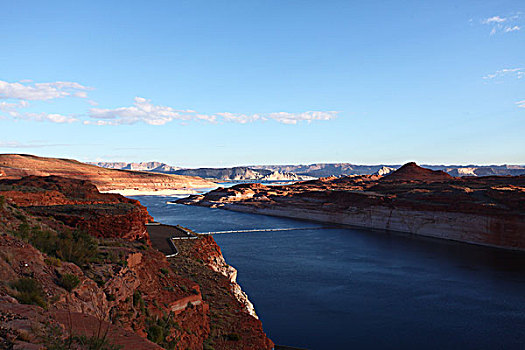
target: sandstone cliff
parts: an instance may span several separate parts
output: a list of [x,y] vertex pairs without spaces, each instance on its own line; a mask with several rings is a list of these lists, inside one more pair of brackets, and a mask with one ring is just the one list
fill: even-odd
[[251,315],[239,293],[240,289],[213,239],[209,237],[186,242],[176,260],[168,261],[164,255],[150,246],[145,223],[151,220],[147,210],[136,201],[114,194],[101,194],[90,182],[53,176],[49,177],[30,176],[21,179],[0,181],[0,280],[0,345],[7,348],[51,348],[56,345],[71,343],[71,348],[84,349],[90,343],[102,344],[108,350],[112,344],[129,349],[203,349],[203,347],[219,349],[271,349],[273,344],[263,332],[261,322]]
[[5,178],[10,178],[14,179],[30,175],[45,176],[54,175],[90,181],[101,191],[115,191],[129,189],[157,191],[160,190],[189,190],[195,188],[211,188],[216,186],[214,183],[197,177],[153,173],[147,172],[107,169],[69,159],[49,158],[18,154],[0,154],[0,179]]
[[525,250],[525,176],[509,177],[469,177],[455,178],[444,172],[421,168],[414,163],[408,163],[396,171],[385,176],[369,175],[336,178],[334,177],[302,182],[285,186],[266,186],[259,184],[244,184],[225,189],[220,188],[205,195],[195,196],[180,200],[178,203],[202,205],[227,209],[363,227],[398,231],[471,243],[514,249]]

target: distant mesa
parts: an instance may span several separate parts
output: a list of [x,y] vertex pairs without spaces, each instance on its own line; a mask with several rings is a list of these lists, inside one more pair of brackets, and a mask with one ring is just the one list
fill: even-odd
[[384,176],[389,174],[397,170],[396,169],[396,168],[385,166],[383,166],[372,175],[375,175]]
[[127,170],[107,169],[77,161],[72,159],[50,158],[19,154],[0,154],[0,172],[2,178],[8,178],[15,179],[30,175],[43,176],[48,176],[53,175],[91,181],[97,187],[99,191],[112,191],[127,190],[148,191],[171,190],[188,190],[194,188],[205,188],[216,187],[215,183],[196,177]]
[[453,177],[445,172],[441,170],[433,170],[425,168],[419,166],[414,162],[409,162],[401,167],[397,170],[385,176],[382,180],[385,181],[421,181],[430,182],[445,181],[453,179]]
[[[170,174],[194,176],[216,180],[233,181],[302,181],[333,176],[377,175],[384,176],[400,168],[401,164],[358,165],[349,163],[318,163],[306,165],[255,165],[224,168],[183,168],[160,162],[147,162],[130,163],[122,162],[102,162],[90,163],[104,168],[126,170],[134,170]],[[455,177],[472,176],[495,176],[508,175],[513,176],[525,174],[525,165],[432,165],[424,164],[420,166],[433,170],[441,170]]]

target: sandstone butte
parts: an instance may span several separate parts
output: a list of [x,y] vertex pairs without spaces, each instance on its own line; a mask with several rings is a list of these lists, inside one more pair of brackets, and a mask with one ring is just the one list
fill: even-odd
[[452,177],[444,172],[422,168],[414,163],[407,163],[396,171],[385,176],[373,175],[322,178],[283,186],[267,186],[260,184],[243,184],[228,188],[219,188],[204,195],[195,195],[178,201],[179,203],[214,207],[232,210],[309,220],[367,228],[401,232],[516,250],[525,250],[525,176]]
[[90,181],[101,191],[138,190],[152,191],[167,190],[190,190],[194,188],[209,188],[216,187],[216,184],[198,177],[126,170],[107,169],[69,159],[49,158],[18,154],[0,154],[0,179],[14,179],[29,175],[46,176],[53,175]]
[[126,349],[272,349],[274,344],[267,337],[246,296],[235,281],[236,271],[225,262],[220,249],[211,236],[203,236],[178,244],[179,254],[169,260],[160,252],[151,247],[145,224],[152,220],[146,209],[136,201],[117,194],[101,194],[93,184],[87,181],[56,176],[30,176],[0,181],[0,311],[0,348],[17,349],[35,349],[54,348],[87,349],[86,343],[103,342],[106,350],[118,345]]

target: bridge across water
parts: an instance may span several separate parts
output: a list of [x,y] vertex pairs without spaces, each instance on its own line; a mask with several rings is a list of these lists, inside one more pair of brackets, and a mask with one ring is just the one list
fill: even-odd
[[252,229],[234,230],[220,231],[202,232],[198,234],[205,235],[225,234],[232,233],[240,233],[261,232],[286,231],[302,230],[319,229],[323,229],[327,227],[294,227],[290,228],[282,228],[260,229]]

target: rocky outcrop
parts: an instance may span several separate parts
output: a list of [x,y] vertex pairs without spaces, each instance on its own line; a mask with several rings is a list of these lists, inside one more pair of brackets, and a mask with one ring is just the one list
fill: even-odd
[[72,348],[81,348],[74,336],[85,336],[99,342],[105,334],[109,343],[132,349],[202,349],[206,346],[218,349],[270,349],[274,346],[264,333],[260,322],[254,315],[253,308],[235,280],[236,271],[225,263],[219,248],[211,236],[185,243],[193,245],[181,250],[177,260],[168,261],[165,255],[150,246],[145,224],[152,219],[140,203],[115,194],[102,194],[89,182],[55,176],[41,177],[30,176],[15,180],[0,180],[0,280],[0,345],[9,348],[50,348],[63,343],[69,337],[73,343]]
[[258,319],[253,305],[249,300],[247,294],[243,292],[240,286],[236,281],[237,277],[237,270],[226,263],[219,247],[211,236],[201,236],[199,240],[195,244],[192,251],[192,256],[205,262],[208,267],[228,278],[230,282],[230,290],[238,301],[242,304],[245,312]]
[[133,240],[141,239],[148,240],[145,224],[153,220],[145,208],[138,201],[115,194],[101,194],[94,185],[87,181],[54,176],[41,177],[35,176],[29,176],[20,179],[6,180],[0,181],[0,194],[7,198],[8,202],[22,208],[33,215],[46,218],[52,217],[67,226],[85,231],[96,237],[109,237]]
[[414,162],[411,162],[404,165],[397,170],[393,172],[387,174],[387,176],[383,177],[381,181],[387,181],[408,182],[413,181],[430,182],[447,181],[453,178],[452,176],[440,170],[433,170],[420,167]]
[[472,177],[454,178],[444,172],[421,168],[414,163],[409,163],[387,176],[370,175],[334,178],[324,178],[283,186],[269,186],[245,184],[225,189],[218,189],[207,194],[179,200],[179,203],[208,206],[240,211],[350,225],[369,228],[390,230],[511,249],[525,250],[525,177]]
[[15,179],[30,175],[45,176],[54,175],[71,178],[90,181],[101,191],[112,191],[129,189],[154,191],[165,190],[189,190],[193,188],[210,188],[215,187],[215,183],[196,177],[123,170],[107,169],[69,159],[49,158],[18,154],[2,154],[0,157],[0,178],[8,178]]

